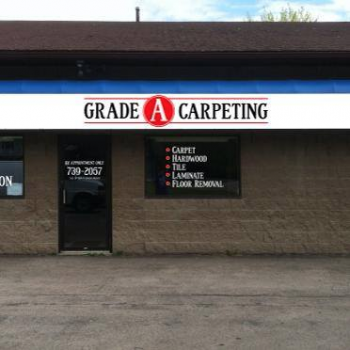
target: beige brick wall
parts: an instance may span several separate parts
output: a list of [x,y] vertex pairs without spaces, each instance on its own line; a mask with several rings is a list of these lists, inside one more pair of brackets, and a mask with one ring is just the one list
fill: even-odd
[[57,145],[56,136],[49,134],[30,133],[25,135],[25,198],[12,200],[8,199],[4,199],[0,200],[0,254],[26,254],[41,253],[45,254],[57,252],[58,248],[57,181]]
[[[129,134],[113,136],[112,164],[113,168],[113,250],[131,253],[259,253],[350,253],[350,132],[277,132],[243,133],[241,137],[242,181],[242,199],[197,200],[193,199],[144,199],[144,139],[142,135]],[[25,199],[15,200],[0,200],[0,253],[54,253],[58,251],[57,161],[57,136],[47,133],[30,133],[25,135]]]
[[149,253],[274,253],[350,253],[350,134],[343,132],[277,132],[242,133],[241,138],[242,178],[242,199],[201,200],[189,199],[144,199],[144,138],[140,135],[114,136],[113,141],[113,239],[114,250],[140,254]]

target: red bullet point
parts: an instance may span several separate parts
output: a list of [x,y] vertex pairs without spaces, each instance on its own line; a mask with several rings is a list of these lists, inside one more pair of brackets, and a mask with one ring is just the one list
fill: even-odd
[[172,158],[170,156],[165,156],[167,157],[164,159],[169,160]]
[[169,182],[168,180],[166,183],[166,186],[170,186],[171,184],[170,180]]
[[170,177],[171,175],[168,171],[166,174],[166,177]]
[[171,167],[168,163],[166,166],[166,169],[170,169]]
[[166,152],[170,152],[171,150],[168,146],[166,149]]

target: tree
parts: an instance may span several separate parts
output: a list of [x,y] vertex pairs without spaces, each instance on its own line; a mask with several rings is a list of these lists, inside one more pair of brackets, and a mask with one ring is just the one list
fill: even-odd
[[[317,18],[316,18],[308,11],[303,7],[298,8],[300,9],[294,9],[288,4],[287,8],[282,8],[279,14],[275,14],[271,11],[264,10],[264,12],[259,19],[264,22],[317,22]],[[252,21],[251,16],[248,16],[248,21]]]

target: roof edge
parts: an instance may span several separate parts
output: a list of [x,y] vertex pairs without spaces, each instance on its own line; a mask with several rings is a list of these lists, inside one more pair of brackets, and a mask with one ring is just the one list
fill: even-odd
[[322,58],[350,58],[350,51],[316,51],[311,50],[295,51],[294,50],[280,51],[204,51],[200,52],[182,51],[151,51],[147,52],[141,51],[106,51],[84,50],[20,50],[0,50],[0,60],[27,59],[42,59],[46,60],[57,59],[107,59],[134,59],[139,61],[151,59],[158,59],[162,60],[175,59],[183,60],[192,59],[198,59],[202,60],[209,59],[242,59],[249,58],[253,59],[260,58],[299,58],[303,59]]

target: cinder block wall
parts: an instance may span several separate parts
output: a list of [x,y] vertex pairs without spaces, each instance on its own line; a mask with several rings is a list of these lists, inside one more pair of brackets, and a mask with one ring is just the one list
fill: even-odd
[[[144,199],[144,136],[127,134],[113,136],[113,251],[144,254],[149,253],[312,253],[350,253],[350,132],[271,132],[242,133],[241,138],[242,180],[242,199],[222,200]],[[0,200],[0,254],[53,253],[58,251],[57,162],[57,138],[54,134],[30,133],[25,135],[25,199],[15,200]]]
[[144,199],[144,138],[140,135],[113,136],[113,239],[114,251],[143,254],[148,253],[208,253],[251,254],[270,253],[275,254],[286,253],[311,254],[350,253],[350,133],[342,132],[291,132],[276,131],[270,132],[241,133],[241,144],[242,198],[229,200],[161,199]]
[[57,208],[57,142],[56,136],[50,134],[36,133],[24,134],[25,168],[25,198],[12,200],[10,199],[0,199],[0,254],[42,254],[54,253],[58,251],[58,224],[57,219],[58,215]]

